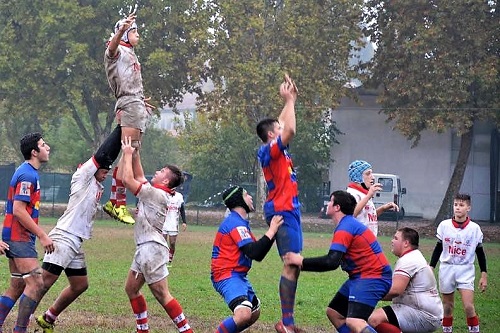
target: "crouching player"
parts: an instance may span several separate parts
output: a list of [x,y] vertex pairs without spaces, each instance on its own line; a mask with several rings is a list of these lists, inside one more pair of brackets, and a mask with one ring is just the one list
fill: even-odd
[[252,198],[242,187],[234,186],[223,192],[222,197],[224,203],[230,212],[220,225],[213,244],[211,267],[211,279],[215,290],[221,294],[234,315],[224,319],[217,328],[216,333],[229,333],[240,332],[254,324],[260,316],[260,303],[246,275],[251,268],[252,260],[262,261],[273,244],[275,235],[283,222],[283,216],[275,215],[272,219],[268,231],[257,242],[251,231],[248,219],[248,213],[254,210]]

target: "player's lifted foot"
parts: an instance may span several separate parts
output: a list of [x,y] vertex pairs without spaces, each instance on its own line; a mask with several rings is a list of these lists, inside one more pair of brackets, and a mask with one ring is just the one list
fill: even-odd
[[135,221],[125,205],[122,205],[118,207],[114,206],[111,202],[112,201],[108,201],[103,207],[103,210],[109,215],[115,219],[121,222],[127,224],[132,225],[136,222]]
[[53,333],[54,331],[54,324],[46,321],[43,315],[41,315],[35,318],[36,322],[41,329],[42,327],[42,332],[45,333]]

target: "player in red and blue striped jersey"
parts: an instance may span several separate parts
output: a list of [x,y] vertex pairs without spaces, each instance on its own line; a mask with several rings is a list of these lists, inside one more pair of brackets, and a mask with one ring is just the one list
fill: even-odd
[[[296,130],[295,103],[298,91],[294,82],[286,74],[284,82],[280,86],[280,94],[286,103],[277,119],[267,118],[262,120],[257,124],[256,131],[263,143],[258,152],[258,157],[267,185],[268,194],[264,206],[264,213],[268,224],[274,215],[283,215],[284,222],[276,237],[277,246],[280,257],[289,252],[300,253],[303,245],[301,225],[301,216],[296,173],[288,149],[290,142],[294,138]],[[294,312],[295,297],[300,269],[295,265],[284,264],[280,280],[279,290],[282,314],[282,318],[274,327],[278,333],[295,333],[301,331],[295,327]]]
[[299,254],[291,252],[283,256],[286,263],[298,265],[304,271],[311,271],[322,272],[336,269],[340,267],[349,274],[349,279],[342,285],[329,304],[326,312],[329,319],[339,333],[353,332],[358,333],[376,333],[373,327],[368,325],[367,320],[377,304],[389,291],[392,281],[392,270],[380,244],[373,233],[364,225],[352,216],[356,205],[356,199],[346,191],[336,191],[331,194],[327,209],[327,215],[331,216],[333,221],[336,225],[328,254],[324,256],[311,258],[304,258]]
[[233,315],[224,319],[219,325],[216,331],[218,333],[231,333],[240,332],[252,325],[260,317],[260,302],[255,293],[251,284],[247,278],[247,273],[251,268],[252,260],[262,261],[271,247],[278,229],[283,222],[283,218],[277,214],[272,218],[269,229],[262,238],[257,241],[250,228],[250,224],[248,220],[248,213],[254,210],[252,198],[241,186],[233,186],[222,193],[223,200],[230,212],[220,225],[214,240],[211,267],[211,279],[215,290],[221,294]]
[[6,214],[3,225],[2,238],[8,245],[6,255],[9,259],[9,266],[11,277],[9,287],[0,298],[0,332],[6,317],[19,298],[18,315],[13,332],[26,332],[30,317],[41,297],[40,291],[43,287],[42,272],[38,259],[38,255],[35,244],[36,236],[47,254],[54,251],[54,244],[45,232],[38,224],[40,201],[40,188],[38,170],[42,164],[49,160],[50,148],[38,132],[26,134],[20,141],[20,149],[25,160],[16,170],[11,180],[8,193],[8,199],[6,205]]

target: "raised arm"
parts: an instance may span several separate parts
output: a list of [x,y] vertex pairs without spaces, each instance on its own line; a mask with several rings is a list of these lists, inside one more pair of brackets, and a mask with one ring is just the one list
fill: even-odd
[[139,151],[137,150],[136,150],[133,155],[133,167],[134,177],[138,182],[143,183],[147,182],[147,180],[144,174]]
[[131,25],[135,22],[136,16],[135,12],[130,14],[129,14],[127,18],[123,20],[123,24],[121,24],[119,29],[113,36],[109,42],[107,49],[107,51],[108,57],[113,58],[116,56],[117,52],[118,46],[123,35]]
[[280,96],[285,100],[285,104],[278,118],[279,123],[283,127],[283,131],[281,136],[282,142],[285,146],[289,144],[295,135],[296,131],[295,103],[297,96],[297,89],[295,84],[288,75],[285,75],[285,80],[280,86]]
[[120,170],[122,181],[125,187],[129,190],[135,195],[136,195],[142,183],[137,180],[134,175],[133,157],[135,149],[131,144],[131,137],[125,137],[122,141],[122,157],[118,169]]

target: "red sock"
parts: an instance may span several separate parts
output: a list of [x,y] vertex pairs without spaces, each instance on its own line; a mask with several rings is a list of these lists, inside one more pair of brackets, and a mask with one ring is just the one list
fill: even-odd
[[184,333],[193,333],[193,332],[188,322],[183,313],[182,307],[174,297],[170,302],[163,306],[169,316],[177,327],[178,331]]
[[45,312],[44,317],[44,319],[49,323],[54,323],[57,319],[57,318],[60,313],[56,312],[53,307],[51,307]]
[[387,322],[385,322],[380,324],[374,329],[379,333],[401,333],[401,329]]
[[174,256],[175,250],[171,247],[169,250],[169,261],[172,261]]
[[119,167],[115,167],[113,170],[112,177],[111,189],[110,196],[110,200],[113,205],[116,206],[116,179],[118,168]]
[[123,205],[126,205],[126,189],[123,184],[122,180],[117,178],[118,167],[115,167],[113,171],[112,182],[111,192],[110,199],[114,206],[119,207]]
[[143,295],[142,295],[130,300],[133,312],[135,316],[136,320],[137,333],[149,333],[147,306],[146,301]]
[[472,317],[468,318],[467,319],[467,324],[469,332],[480,332],[479,327],[479,321],[477,316]]
[[443,333],[452,333],[452,331],[453,317],[444,317],[442,321]]

